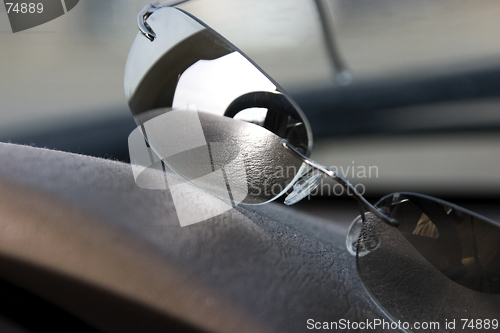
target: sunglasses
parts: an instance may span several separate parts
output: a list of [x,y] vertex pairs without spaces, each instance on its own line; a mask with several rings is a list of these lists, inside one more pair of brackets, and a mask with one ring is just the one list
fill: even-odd
[[[437,318],[481,318],[498,327],[500,283],[500,224],[487,218],[445,201],[416,193],[395,193],[388,195],[373,205],[365,199],[349,181],[334,171],[310,159],[313,141],[311,129],[304,113],[279,85],[235,46],[195,17],[177,8],[149,4],[138,15],[139,32],[130,51],[125,70],[125,93],[135,120],[148,145],[165,165],[186,181],[235,206],[239,204],[264,204],[286,194],[285,205],[294,204],[310,194],[326,175],[341,184],[353,198],[359,202],[361,214],[350,226],[346,242],[348,250],[355,255],[359,276],[365,288],[394,319],[417,320]],[[470,304],[469,313],[454,313],[465,304]],[[419,311],[408,311],[407,304],[414,304]]]

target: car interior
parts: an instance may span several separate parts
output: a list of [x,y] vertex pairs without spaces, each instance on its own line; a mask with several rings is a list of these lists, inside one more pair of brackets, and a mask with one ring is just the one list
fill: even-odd
[[[81,0],[67,13],[50,22],[13,34],[4,7],[0,6],[0,268],[0,332],[294,332],[333,330],[322,323],[422,321],[441,321],[439,332],[449,331],[448,322],[456,320],[458,330],[462,319],[496,320],[498,330],[499,294],[472,291],[445,277],[413,249],[409,249],[377,217],[367,216],[370,223],[401,251],[387,251],[374,264],[391,266],[390,274],[372,274],[360,253],[352,255],[345,246],[350,224],[360,215],[359,205],[331,179],[323,177],[319,186],[300,202],[290,206],[283,204],[284,196],[263,205],[239,205],[199,223],[182,226],[168,185],[163,189],[145,189],[137,185],[131,165],[128,136],[142,123],[136,123],[124,90],[125,67],[134,38],[138,37],[137,15],[148,2],[135,0],[117,1]],[[313,141],[310,157],[348,179],[373,204],[391,192],[417,192],[445,200],[485,217],[498,230],[500,218],[500,176],[498,169],[500,146],[500,45],[497,41],[500,28],[500,3],[494,1],[298,0],[191,0],[177,2],[176,7],[201,21],[235,45],[285,90],[309,120]],[[194,200],[181,194],[181,200],[194,212],[210,212],[212,201]],[[376,326],[372,331],[427,331],[426,329]],[[477,327],[465,326],[462,331],[496,330]],[[265,155],[253,163],[266,163]]]

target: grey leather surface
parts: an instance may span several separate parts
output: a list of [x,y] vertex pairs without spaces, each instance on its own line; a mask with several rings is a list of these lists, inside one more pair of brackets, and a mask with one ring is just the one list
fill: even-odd
[[[220,332],[305,332],[307,319],[330,322],[344,319],[359,321],[385,317],[368,297],[357,277],[354,258],[345,251],[345,229],[330,222],[295,213],[283,206],[275,204],[234,209],[205,222],[180,228],[168,191],[140,189],[134,182],[130,166],[123,163],[48,150],[0,143],[0,193],[4,206],[0,206],[0,228],[20,237],[18,242],[6,237],[0,248],[1,256],[46,267],[82,282],[108,289],[127,298],[206,330]],[[103,331],[133,331],[126,318],[121,317],[122,327],[112,322],[112,316],[97,315],[93,312],[111,313],[113,309],[103,309],[87,300],[83,302],[76,295],[58,293],[56,287],[49,289],[32,281],[36,278],[0,269],[1,277],[12,281],[68,309]],[[11,211],[30,216],[17,223]],[[24,223],[26,227],[18,233],[9,231]]]

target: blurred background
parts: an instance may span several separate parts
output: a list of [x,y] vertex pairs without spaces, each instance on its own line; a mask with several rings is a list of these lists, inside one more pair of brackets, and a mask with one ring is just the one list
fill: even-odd
[[[496,199],[500,193],[500,174],[497,170],[500,160],[500,46],[498,35],[500,28],[500,2],[493,0],[462,1],[450,0],[334,0],[328,1],[276,0],[272,1],[192,0],[179,6],[202,20],[235,44],[278,82],[300,105],[310,120],[315,140],[312,157],[323,164],[334,167],[356,184],[362,184],[368,196],[374,197],[393,191],[415,191],[460,201],[472,208],[486,204],[483,210],[491,216],[496,214]],[[128,157],[127,137],[135,126],[128,108],[123,89],[123,74],[128,52],[137,32],[136,14],[148,1],[130,0],[80,0],[79,4],[68,13],[48,23],[16,34],[12,33],[4,7],[0,5],[0,141],[25,144],[126,161]],[[333,42],[339,60],[349,72],[353,82],[341,84],[336,79],[337,70],[327,47]],[[299,204],[298,209],[320,212],[326,204],[321,200]],[[318,11],[318,4],[322,5],[323,22]],[[329,29],[324,29],[325,19],[331,24]],[[331,195],[332,191],[324,190],[323,195]]]

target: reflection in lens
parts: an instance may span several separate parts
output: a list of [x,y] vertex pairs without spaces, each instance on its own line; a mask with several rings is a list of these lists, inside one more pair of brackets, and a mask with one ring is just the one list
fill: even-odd
[[[407,193],[398,193],[383,198],[377,205],[399,221],[400,227],[393,227],[369,214],[361,232],[362,236],[358,242],[377,242],[378,247],[368,253],[364,252],[357,256],[358,273],[366,289],[381,306],[396,320],[402,320],[410,322],[435,320],[442,322],[441,331],[445,331],[444,319],[449,320],[466,318],[496,318],[500,312],[500,229],[497,223],[449,203],[422,195]],[[381,230],[377,235],[373,230]]]
[[499,294],[500,290],[500,228],[496,223],[457,206],[446,202],[419,195],[409,194],[395,194],[385,198],[379,202],[378,206],[389,212],[390,216],[401,222],[398,230],[419,253],[437,269],[450,279],[468,288],[481,292]]
[[190,110],[162,110],[154,110],[155,117],[145,122],[141,128],[150,146],[161,159],[174,171],[186,180],[216,196],[235,205],[240,203],[249,204],[260,204],[270,201],[283,194],[305,167],[300,160],[282,146],[280,137],[262,127],[246,122],[222,116]]
[[350,225],[346,239],[346,246],[348,250],[351,254],[356,255],[361,257],[377,249],[379,245],[380,241],[379,241],[381,229],[380,225],[375,223],[364,223],[362,217],[363,216],[358,216]]
[[[172,169],[184,178],[224,200],[228,198],[234,205],[239,202],[257,204],[273,200],[284,193],[303,164],[281,148],[281,137],[308,156],[312,148],[312,135],[307,119],[296,103],[292,101],[276,83],[232,44],[199,20],[176,8],[163,7],[157,9],[147,18],[146,23],[157,35],[153,42],[138,33],[127,60],[125,75],[125,92],[132,112],[136,121],[142,128],[150,145]],[[187,114],[174,115],[179,109],[199,111],[194,118]],[[229,120],[235,117],[238,121]]]

